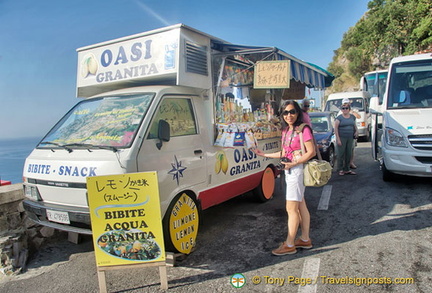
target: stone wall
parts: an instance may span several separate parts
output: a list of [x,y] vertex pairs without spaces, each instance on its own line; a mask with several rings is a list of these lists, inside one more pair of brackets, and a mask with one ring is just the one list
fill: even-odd
[[0,262],[1,260],[0,270],[4,275],[17,274],[24,270],[29,256],[38,250],[47,238],[51,237],[55,233],[54,229],[48,227],[44,227],[36,224],[27,217],[21,203],[24,198],[22,183],[3,186],[0,186]]

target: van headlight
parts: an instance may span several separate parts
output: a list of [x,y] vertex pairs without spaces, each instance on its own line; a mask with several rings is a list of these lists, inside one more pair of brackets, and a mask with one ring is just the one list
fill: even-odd
[[26,197],[35,201],[37,201],[41,200],[41,199],[40,195],[36,186],[34,186],[24,185],[24,193]]
[[402,134],[398,131],[391,128],[386,128],[385,134],[386,141],[388,145],[396,147],[403,147],[407,148],[408,146],[405,139]]

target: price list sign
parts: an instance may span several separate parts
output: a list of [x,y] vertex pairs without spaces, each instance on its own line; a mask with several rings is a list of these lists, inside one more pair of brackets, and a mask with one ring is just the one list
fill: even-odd
[[116,175],[87,177],[88,198],[97,266],[105,266],[120,265],[161,261],[165,261],[165,251],[161,218],[157,172],[144,172]]
[[281,60],[279,61],[261,61],[256,63],[254,70],[254,88],[270,89],[275,88],[290,88],[290,60]]

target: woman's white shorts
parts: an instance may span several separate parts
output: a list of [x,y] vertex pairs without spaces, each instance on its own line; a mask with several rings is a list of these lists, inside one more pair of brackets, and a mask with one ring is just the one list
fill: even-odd
[[289,173],[289,170],[285,170],[286,192],[286,200],[291,201],[297,201],[301,202],[303,200],[304,194],[305,189],[304,182],[303,164],[301,164],[291,168]]

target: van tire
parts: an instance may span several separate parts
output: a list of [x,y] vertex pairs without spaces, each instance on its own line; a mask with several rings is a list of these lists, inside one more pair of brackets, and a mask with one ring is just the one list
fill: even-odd
[[[189,192],[181,192],[172,200],[162,220],[165,245],[165,250],[170,252],[188,254],[192,252],[195,247],[200,223],[201,209],[194,195]],[[174,222],[180,218],[184,218],[188,216],[192,217],[194,220],[186,224],[182,225],[180,230],[193,230],[193,232],[186,235],[185,241],[174,241],[177,227],[175,227]],[[179,211],[176,206],[178,202],[182,203]],[[195,209],[191,209],[191,205],[195,205]],[[175,212],[172,211],[176,208]]]
[[387,169],[384,162],[383,163],[381,168],[382,170],[382,177],[383,181],[388,182],[390,182],[394,180],[394,174]]
[[260,202],[266,202],[271,199],[272,199],[275,187],[275,181],[276,183],[275,175],[274,171],[272,167],[268,166],[264,171],[259,185],[254,189],[253,188],[253,193],[256,199]]

